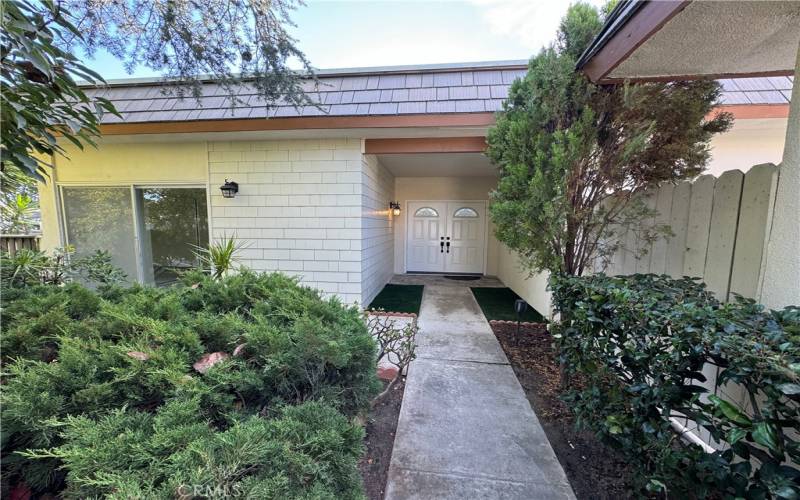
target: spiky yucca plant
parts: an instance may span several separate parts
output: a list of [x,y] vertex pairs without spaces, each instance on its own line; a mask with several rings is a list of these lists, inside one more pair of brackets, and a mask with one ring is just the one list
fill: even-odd
[[237,253],[246,247],[245,243],[238,241],[235,235],[230,237],[226,236],[211,243],[206,247],[195,246],[196,250],[193,253],[198,259],[202,268],[208,270],[212,275],[214,279],[218,280],[228,275],[229,272],[234,269],[235,264],[238,260]]

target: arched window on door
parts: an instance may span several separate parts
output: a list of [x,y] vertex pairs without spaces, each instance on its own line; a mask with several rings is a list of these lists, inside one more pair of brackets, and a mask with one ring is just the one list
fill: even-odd
[[438,211],[431,207],[421,207],[415,211],[414,216],[417,217],[439,217]]
[[454,212],[453,217],[456,218],[478,218],[479,216],[477,212],[473,209],[469,207],[461,207]]

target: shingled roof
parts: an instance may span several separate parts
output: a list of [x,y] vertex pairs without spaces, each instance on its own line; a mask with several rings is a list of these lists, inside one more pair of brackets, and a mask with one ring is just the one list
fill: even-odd
[[[527,61],[496,62],[326,70],[318,71],[319,85],[315,88],[310,80],[304,88],[321,107],[307,106],[296,108],[289,104],[280,102],[268,108],[252,86],[243,85],[237,93],[237,102],[232,106],[228,93],[219,83],[207,82],[202,84],[202,95],[198,100],[191,96],[181,98],[166,91],[169,87],[159,80],[137,79],[110,81],[107,87],[100,89],[88,89],[86,94],[105,97],[114,103],[121,116],[105,115],[102,123],[136,123],[280,117],[390,115],[494,112],[500,110],[511,83],[526,73]],[[721,80],[724,88],[722,104],[784,104],[789,102],[792,82],[788,77]]]
[[728,105],[753,104],[789,104],[793,82],[793,76],[778,76],[776,77],[762,77],[727,79],[719,80],[723,87],[722,103]]

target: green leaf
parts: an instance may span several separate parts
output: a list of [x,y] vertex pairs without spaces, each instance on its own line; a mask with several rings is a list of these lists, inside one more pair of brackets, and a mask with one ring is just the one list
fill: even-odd
[[777,386],[778,389],[785,394],[789,395],[793,395],[800,394],[800,384],[792,383],[785,383]]
[[777,437],[777,433],[774,426],[766,422],[758,422],[755,426],[752,432],[753,439],[756,443],[760,444],[777,453],[781,452]]
[[739,428],[732,428],[728,433],[726,439],[727,442],[732,445],[734,444],[746,436],[747,430]]
[[721,399],[715,395],[710,395],[709,399],[722,413],[727,418],[741,425],[745,425],[747,426],[752,425],[752,420],[748,417],[732,404],[727,401]]
[[797,489],[791,486],[786,485],[782,485],[777,489],[772,492],[778,497],[791,500],[795,500],[799,498],[798,491]]
[[651,492],[661,492],[666,490],[666,485],[662,482],[658,480],[654,479],[650,479],[646,485],[646,489]]

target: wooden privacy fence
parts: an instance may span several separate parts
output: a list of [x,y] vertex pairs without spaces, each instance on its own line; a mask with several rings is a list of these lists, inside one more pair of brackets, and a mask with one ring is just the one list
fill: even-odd
[[[628,230],[623,237],[624,244],[612,257],[605,272],[612,275],[626,275],[640,273],[666,274],[677,278],[683,276],[700,277],[720,301],[732,300],[735,293],[758,301],[761,291],[767,244],[772,221],[774,203],[780,168],[772,164],[761,164],[753,167],[745,174],[737,170],[724,172],[719,178],[709,175],[702,176],[693,181],[664,186],[643,195],[644,202],[657,213],[652,219],[643,221],[639,228]],[[744,389],[730,382],[720,387],[717,383],[718,367],[706,363],[702,371],[707,380],[703,382],[694,381],[707,388],[709,392],[730,401],[749,413],[750,405]],[[687,418],[673,418],[673,423],[693,441],[707,445],[709,450],[723,448],[726,444],[716,442],[704,428]],[[638,236],[643,227],[664,224],[670,225],[673,236],[648,243]],[[641,245],[647,245],[647,253],[640,256]]]
[[[779,171],[774,164],[762,164],[752,168],[745,174],[737,170],[724,172],[719,178],[709,175],[700,176],[696,181],[663,186],[643,195],[645,203],[657,212],[656,217],[642,224],[668,224],[674,236],[648,243],[639,238],[636,230],[629,230],[623,237],[624,244],[610,260],[606,273],[613,275],[625,275],[639,273],[667,274],[674,277],[689,276],[701,278],[720,300],[728,301],[734,293],[758,300],[762,284],[765,252],[771,224]],[[648,246],[646,255],[639,256],[642,244]]]
[[39,250],[39,235],[0,235],[0,251],[4,251],[13,256],[19,249],[24,249]]

